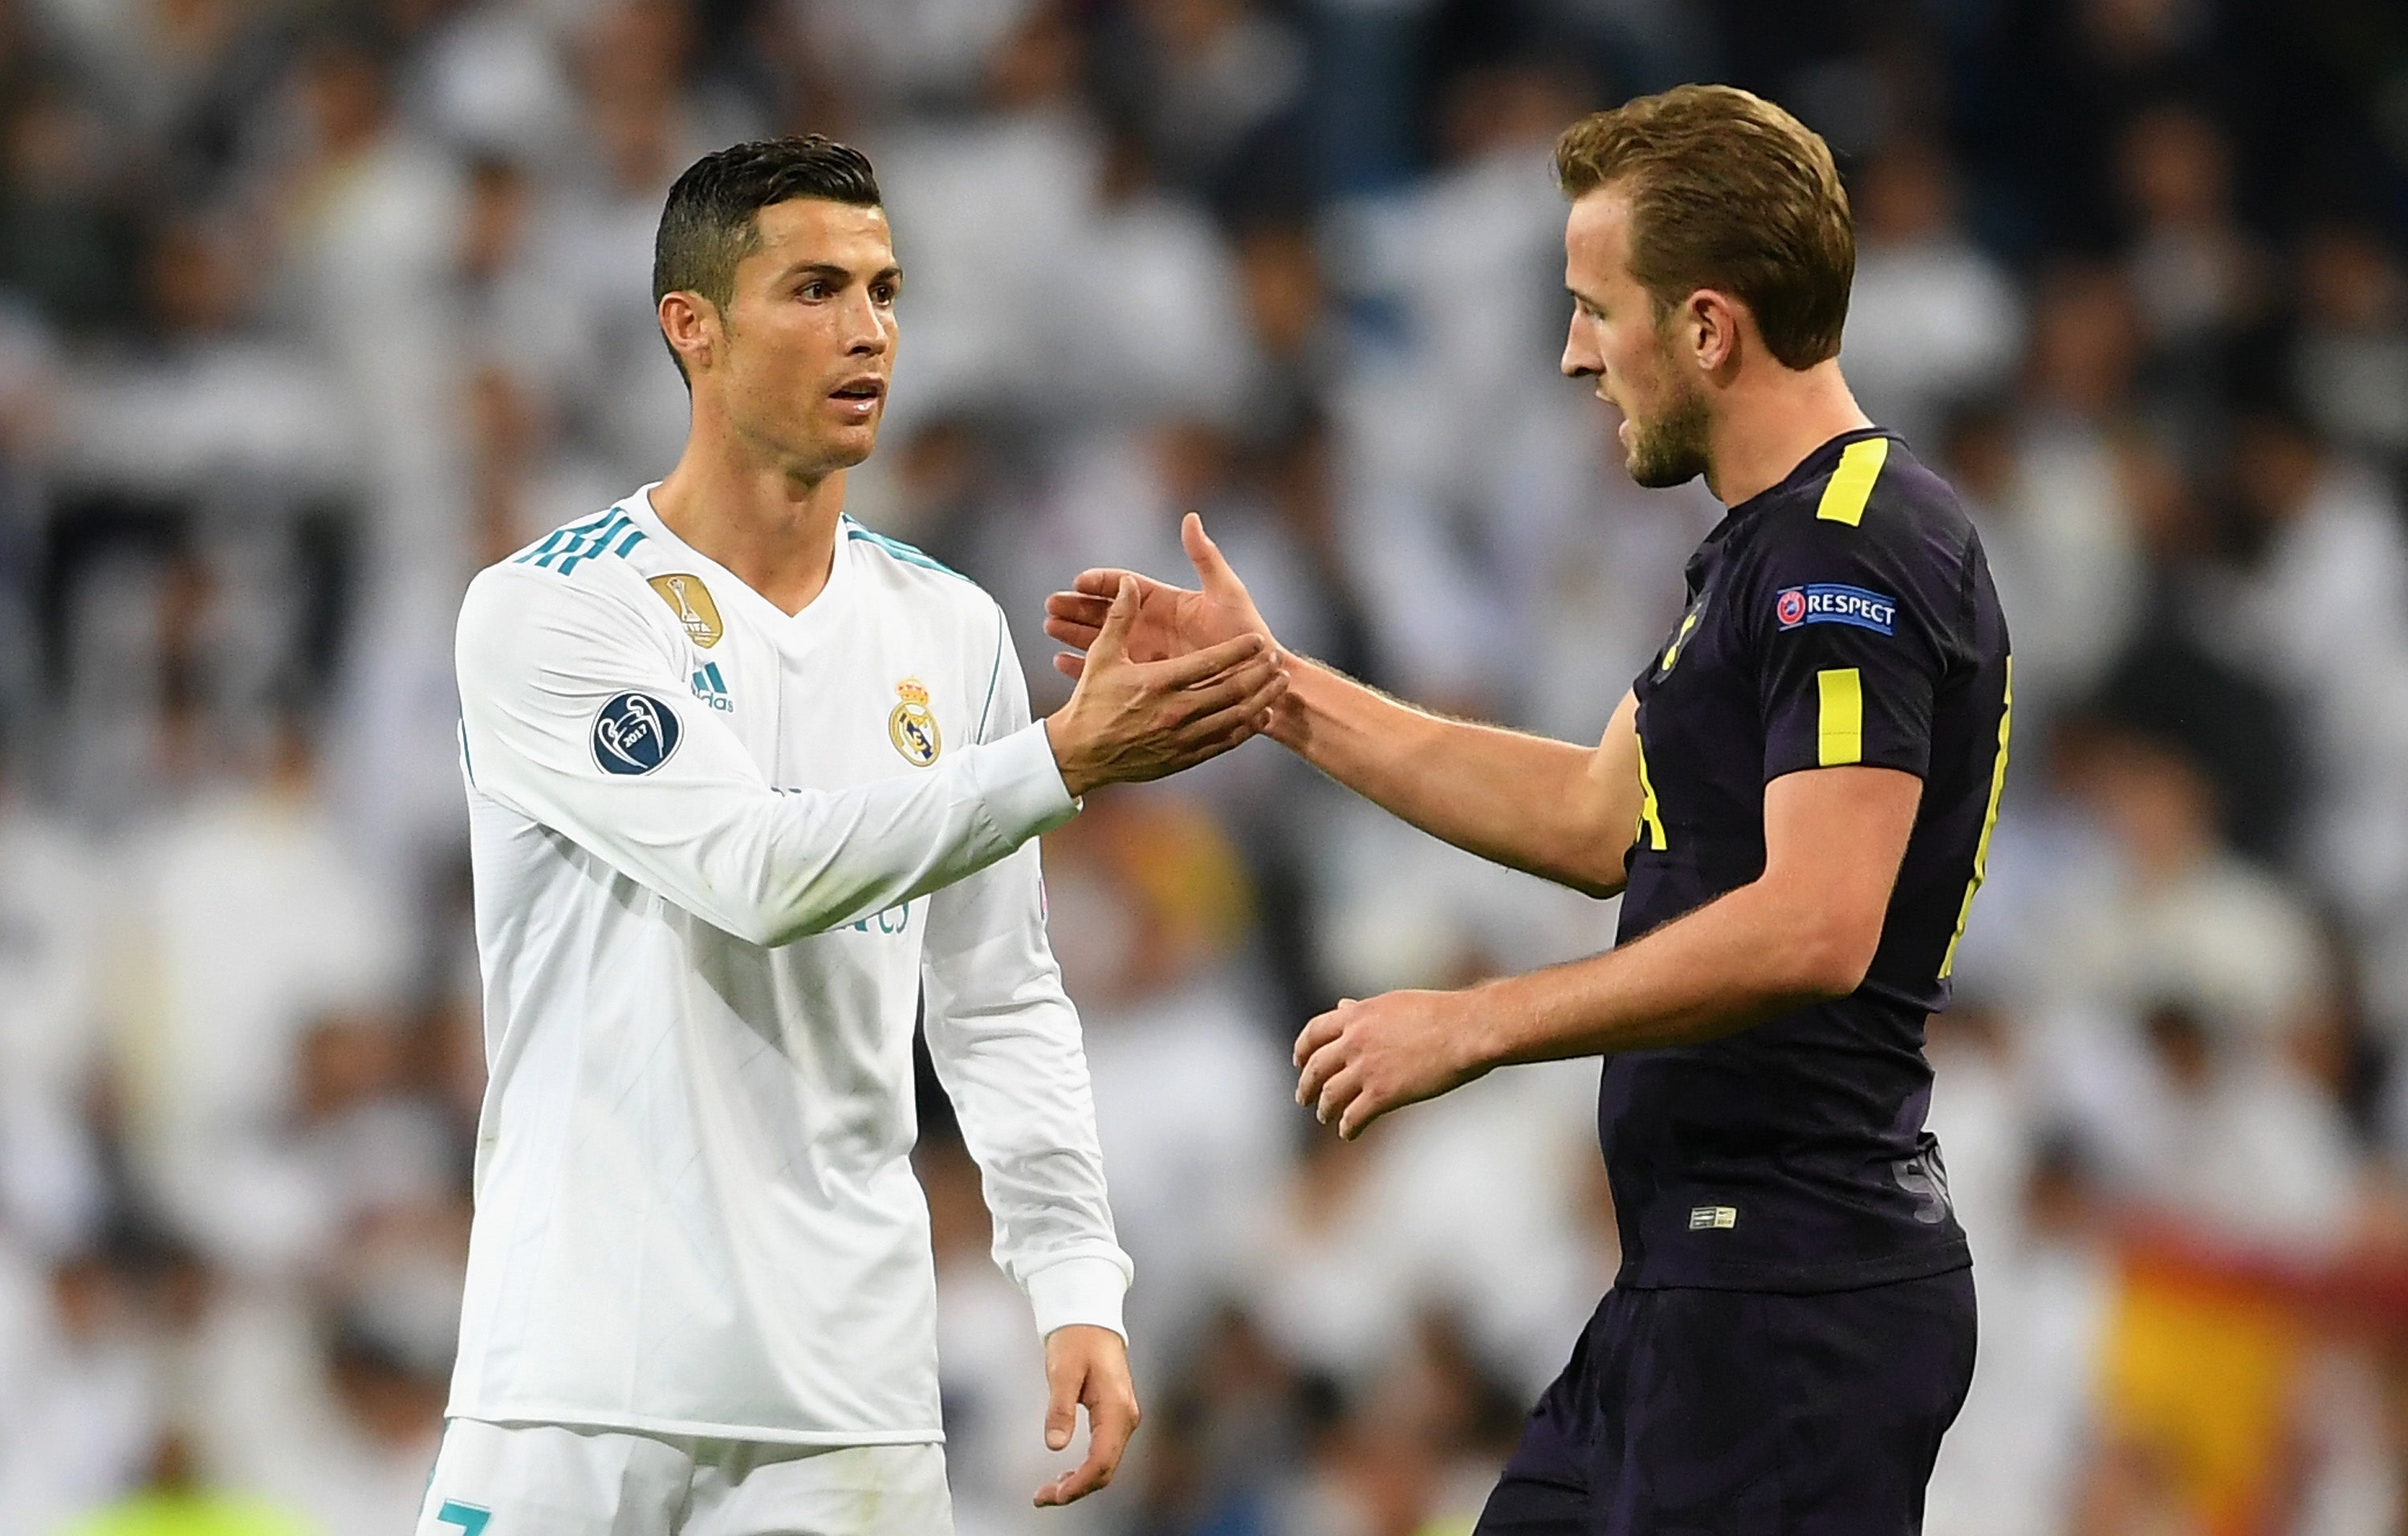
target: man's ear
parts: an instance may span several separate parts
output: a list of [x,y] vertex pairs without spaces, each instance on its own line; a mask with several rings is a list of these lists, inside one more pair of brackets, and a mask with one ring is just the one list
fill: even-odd
[[658,322],[668,346],[680,359],[689,379],[710,363],[723,330],[714,307],[696,294],[687,291],[673,291],[661,296],[657,309]]
[[1681,319],[1684,340],[1699,368],[1709,374],[1721,373],[1737,362],[1743,343],[1743,310],[1727,294],[1714,289],[1699,289],[1690,294]]

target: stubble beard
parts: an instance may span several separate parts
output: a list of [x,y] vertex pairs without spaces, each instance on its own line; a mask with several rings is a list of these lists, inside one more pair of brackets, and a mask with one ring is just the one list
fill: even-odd
[[856,467],[871,456],[882,424],[882,409],[861,427],[827,427],[792,410],[787,401],[764,389],[759,396],[743,400],[733,414],[738,435],[764,449],[789,472],[815,481]]
[[1631,418],[1631,442],[1625,467],[1636,485],[1652,489],[1674,488],[1709,472],[1711,414],[1703,394],[1694,390],[1685,390],[1661,417],[1650,423]]
[[815,481],[861,465],[872,454],[883,420],[883,401],[867,424],[866,442],[842,441],[845,428],[826,429],[796,412],[788,378],[775,372],[766,377],[736,361],[738,333],[733,315],[723,311],[722,323],[731,377],[724,385],[724,409],[738,437],[780,460],[786,471]]

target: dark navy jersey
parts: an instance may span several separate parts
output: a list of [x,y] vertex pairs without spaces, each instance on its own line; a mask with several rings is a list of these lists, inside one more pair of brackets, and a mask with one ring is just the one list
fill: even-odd
[[1688,564],[1686,612],[1636,685],[1643,810],[1629,855],[1619,938],[1627,942],[1759,877],[1765,865],[1764,786],[1784,774],[1855,764],[1905,770],[1924,781],[1919,807],[1870,970],[1859,990],[1707,1043],[1612,1055],[1604,1069],[1598,1118],[1625,1250],[1619,1285],[1803,1292],[1853,1287],[1941,1272],[1969,1262],[1934,1139],[1923,1129],[1932,1077],[1922,1049],[1925,1016],[1946,1004],[1953,957],[1985,861],[2004,775],[2012,694],[2008,638],[1980,541],[1949,489],[1891,436],[1868,428],[1827,442],[1774,487],[1731,509]]

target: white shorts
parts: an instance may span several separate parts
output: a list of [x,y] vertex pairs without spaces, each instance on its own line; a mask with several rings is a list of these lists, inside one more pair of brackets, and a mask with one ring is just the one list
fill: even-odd
[[673,1436],[542,1424],[499,1424],[455,1418],[448,1422],[416,1529],[416,1536],[952,1536],[953,1525],[942,1446],[933,1443],[828,1447]]

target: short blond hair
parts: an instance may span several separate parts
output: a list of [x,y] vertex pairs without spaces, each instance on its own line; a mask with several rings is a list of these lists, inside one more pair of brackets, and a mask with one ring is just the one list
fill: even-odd
[[1723,85],[1684,85],[1584,118],[1560,135],[1555,155],[1557,181],[1571,200],[1608,186],[1626,192],[1631,202],[1630,268],[1661,309],[1676,307],[1701,287],[1727,293],[1748,306],[1770,352],[1787,367],[1799,370],[1838,355],[1856,263],[1849,203],[1828,144],[1785,109],[1745,91]]

